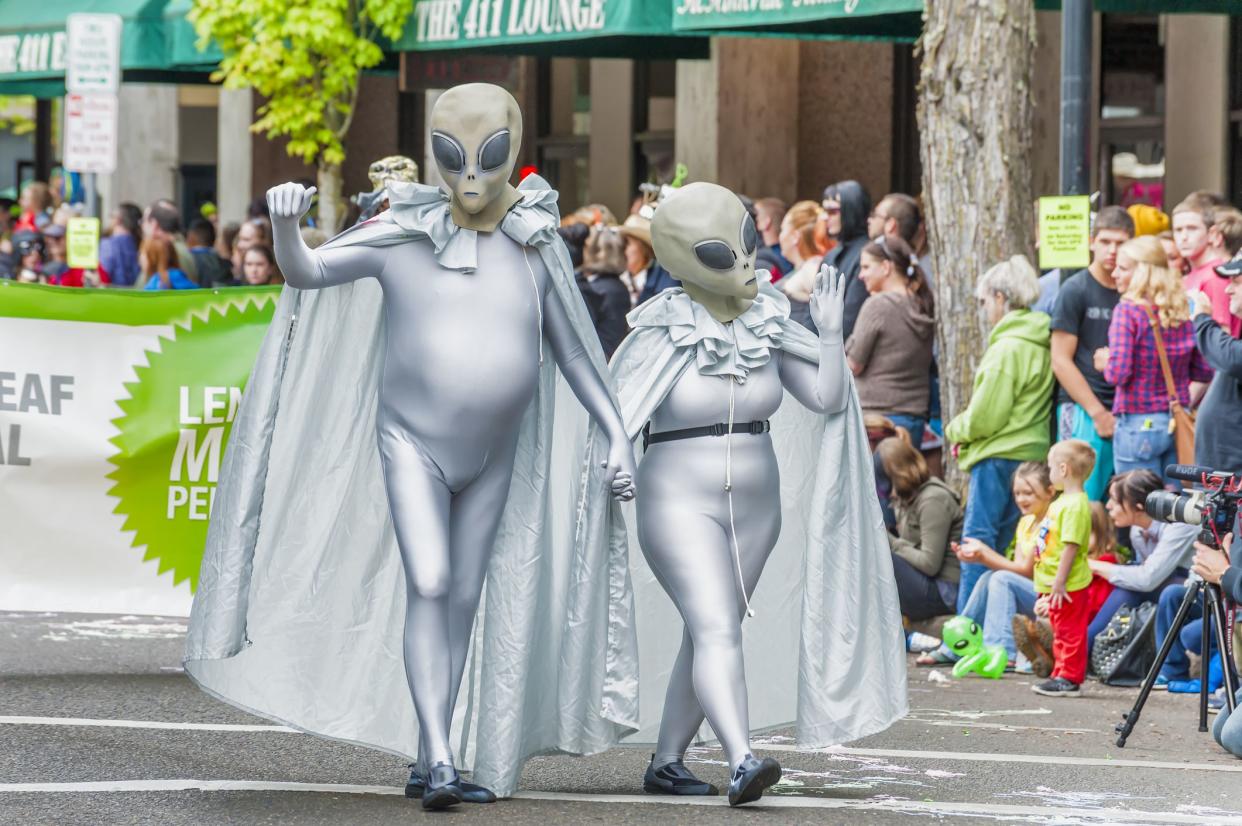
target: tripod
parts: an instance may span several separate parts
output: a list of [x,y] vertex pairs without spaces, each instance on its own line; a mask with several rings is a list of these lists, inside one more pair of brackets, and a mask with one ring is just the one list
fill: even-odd
[[1224,603],[1219,586],[1207,583],[1193,572],[1186,583],[1187,591],[1173,622],[1160,648],[1155,661],[1145,679],[1135,704],[1115,729],[1118,733],[1117,746],[1124,748],[1176,639],[1187,622],[1193,605],[1202,593],[1203,607],[1203,630],[1200,650],[1201,658],[1199,732],[1207,732],[1211,637],[1215,633],[1218,653],[1222,660],[1226,698],[1231,714],[1234,709],[1237,684],[1229,651],[1229,637],[1233,631],[1227,625]]

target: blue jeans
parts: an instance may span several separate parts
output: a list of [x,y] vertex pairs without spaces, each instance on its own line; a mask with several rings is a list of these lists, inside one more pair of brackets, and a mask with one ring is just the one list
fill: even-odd
[[926,423],[926,418],[902,414],[887,414],[886,416],[895,426],[906,430],[910,436],[912,445],[918,450],[922,444]]
[[[1189,662],[1186,651],[1200,652],[1202,641],[1202,600],[1197,598],[1188,615],[1190,620],[1184,626],[1172,646],[1160,674],[1170,681],[1189,679]],[[1186,585],[1171,585],[1160,594],[1156,620],[1156,637],[1158,646],[1162,644],[1169,631],[1186,594]],[[1209,656],[1216,661],[1214,642],[1210,640]],[[1212,663],[1208,671],[1219,670]]]
[[[1138,592],[1119,587],[1115,587],[1088,627],[1088,653],[1092,651],[1096,635],[1103,631],[1116,613],[1123,607],[1133,607],[1146,602],[1157,602],[1165,588],[1174,585],[1180,585],[1185,579],[1185,569],[1180,569],[1180,573],[1175,573],[1155,589],[1148,592]],[[1174,606],[1174,616],[1177,610]]]
[[1149,469],[1164,480],[1165,476],[1164,468],[1170,464],[1177,464],[1176,437],[1168,431],[1171,415],[1165,411],[1161,413],[1118,414],[1113,442],[1115,471],[1119,473],[1142,469]]
[[[1235,714],[1230,722],[1231,715],[1227,703],[1221,710],[1213,727],[1213,735],[1219,745],[1236,756],[1242,757],[1242,713]],[[1242,704],[1242,689],[1239,689],[1235,697],[1237,703]]]
[[997,645],[1005,648],[1011,661],[1016,659],[1017,652],[1012,630],[1012,618],[1019,614],[1034,618],[1034,607],[1037,597],[1032,580],[1010,571],[996,571],[988,570],[976,581],[974,591],[961,613],[974,621],[983,628],[983,641],[985,645]]
[[[976,539],[1001,553],[1005,552],[1012,540],[1021,515],[1012,496],[1012,479],[1020,461],[1000,458],[988,458],[971,467],[969,491],[965,511],[962,537]],[[957,609],[962,612],[974,589],[977,581],[987,569],[980,563],[962,563]]]

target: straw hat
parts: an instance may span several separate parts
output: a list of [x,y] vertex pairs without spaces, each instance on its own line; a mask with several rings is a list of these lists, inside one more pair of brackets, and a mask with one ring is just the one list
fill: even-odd
[[623,236],[633,237],[645,243],[648,247],[652,247],[651,232],[651,220],[638,215],[629,215],[619,229]]

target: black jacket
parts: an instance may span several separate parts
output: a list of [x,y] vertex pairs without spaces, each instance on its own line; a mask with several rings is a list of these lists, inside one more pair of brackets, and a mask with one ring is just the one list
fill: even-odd
[[615,274],[601,274],[588,282],[588,286],[599,298],[598,315],[595,319],[595,325],[598,336],[606,357],[610,358],[629,331],[628,323],[626,317],[631,308],[631,297],[628,289]]
[[839,200],[841,208],[841,230],[837,238],[837,244],[824,258],[824,263],[837,268],[846,276],[843,338],[848,340],[853,331],[860,310],[868,295],[865,285],[859,277],[861,253],[869,241],[866,234],[866,227],[871,208],[871,200],[865,188],[856,181],[848,180],[827,187],[824,192],[824,199]]
[[1225,471],[1242,473],[1242,340],[1235,340],[1207,314],[1199,314],[1194,320],[1197,347],[1216,374],[1202,403],[1196,421],[1195,464]]

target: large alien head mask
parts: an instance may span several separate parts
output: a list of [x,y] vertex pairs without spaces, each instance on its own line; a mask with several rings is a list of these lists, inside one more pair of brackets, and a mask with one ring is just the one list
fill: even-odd
[[755,225],[741,201],[728,189],[709,183],[692,183],[677,190],[655,210],[651,226],[652,243],[658,262],[683,283],[684,290],[720,321],[728,321],[745,311],[758,293],[757,275],[754,267],[758,238]]
[[508,183],[516,163],[522,136],[522,121],[517,102],[507,91],[495,85],[476,83],[453,87],[438,98],[430,117],[432,151],[440,174],[450,192],[453,219],[460,227],[482,231],[493,231],[521,195]]

